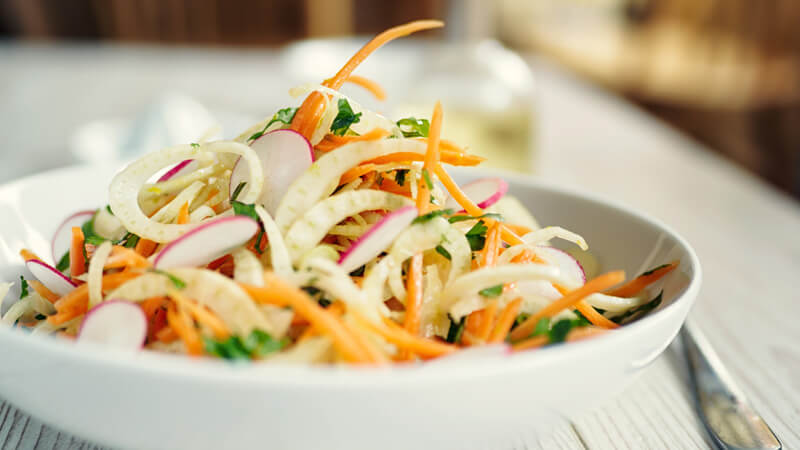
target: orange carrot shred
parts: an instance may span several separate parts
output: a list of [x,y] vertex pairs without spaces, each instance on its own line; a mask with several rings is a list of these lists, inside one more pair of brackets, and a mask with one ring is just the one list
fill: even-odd
[[199,333],[195,328],[193,322],[185,310],[176,311],[174,306],[171,304],[167,311],[167,321],[169,325],[181,339],[184,343],[187,353],[192,356],[201,356],[203,353],[203,343]]
[[[603,328],[610,329],[618,328],[619,325],[602,315],[591,305],[585,300],[581,300],[576,305],[576,309],[592,324]],[[554,288],[560,292],[562,296],[568,294],[569,290],[562,286],[556,283],[553,283]]]
[[649,271],[613,290],[606,292],[609,295],[620,297],[632,297],[640,292],[649,285],[657,281],[677,267],[681,261],[673,261],[671,263],[661,266]]
[[382,86],[376,82],[368,78],[359,75],[351,74],[345,81],[352,83],[361,87],[372,93],[375,98],[381,101],[386,100],[386,93]]
[[36,280],[32,280],[27,282],[38,294],[53,304],[59,297],[58,295],[51,291],[40,282]]
[[42,261],[40,257],[28,249],[22,248],[19,253],[22,258],[26,262],[33,260]]
[[179,210],[176,221],[177,224],[185,224],[189,223],[189,202],[185,202]]
[[515,320],[523,299],[520,297],[510,302],[504,307],[499,316],[497,322],[488,339],[488,343],[498,343],[503,342]]
[[158,245],[159,244],[154,241],[144,238],[140,238],[135,247],[135,251],[144,257],[148,257],[153,254]]
[[70,273],[71,277],[76,277],[86,272],[86,261],[84,255],[84,235],[80,227],[72,227],[72,241],[70,251]]

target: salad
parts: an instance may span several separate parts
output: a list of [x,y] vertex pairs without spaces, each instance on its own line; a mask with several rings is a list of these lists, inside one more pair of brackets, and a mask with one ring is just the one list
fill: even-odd
[[[451,166],[476,166],[483,160],[440,135],[444,117],[438,101],[429,119],[409,117],[394,121],[363,107],[338,91],[344,83],[356,83],[380,99],[386,95],[378,83],[352,73],[370,53],[395,38],[444,25],[427,19],[389,29],[368,42],[331,79],[290,89],[290,96],[303,99],[299,106],[283,108],[230,141],[200,142],[170,147],[145,155],[120,171],[110,184],[108,205],[71,215],[61,224],[52,240],[52,258],[23,249],[20,253],[33,277],[21,277],[20,296],[1,317],[5,325],[131,352],[145,350],[233,360],[254,360],[377,365],[433,359],[473,348],[491,348],[501,352],[526,351],[557,343],[590,338],[609,332],[657,307],[661,296],[648,293],[648,287],[678,266],[678,261],[662,265],[626,282],[624,272],[613,271],[588,278],[581,264],[569,253],[549,245],[553,239],[565,240],[584,251],[589,247],[582,237],[558,226],[541,227],[520,202],[507,192],[508,184],[502,178],[483,178],[459,186],[447,171]],[[7,296],[12,283],[0,287],[0,298]]]

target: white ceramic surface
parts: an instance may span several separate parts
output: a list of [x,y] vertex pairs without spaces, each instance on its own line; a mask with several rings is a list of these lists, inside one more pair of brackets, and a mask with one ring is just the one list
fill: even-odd
[[[552,423],[590,409],[620,393],[673,339],[698,294],[701,276],[699,262],[689,245],[665,226],[620,205],[585,194],[545,185],[518,176],[504,175],[510,182],[510,190],[532,209],[543,225],[559,224],[583,235],[605,270],[621,268],[634,276],[644,264],[650,266],[681,258],[681,267],[663,285],[665,301],[656,313],[626,327],[593,340],[502,357],[391,369],[315,368],[266,365],[231,365],[215,361],[197,361],[148,353],[128,355],[92,348],[77,349],[67,341],[31,336],[17,330],[0,329],[0,395],[48,423],[98,442],[125,448],[341,448],[345,449],[486,448],[498,440],[534,430],[546,434]],[[116,168],[95,166],[70,168],[38,175],[0,186],[0,277],[12,281],[25,271],[17,252],[23,245],[47,256],[50,236],[62,218],[75,211],[106,204],[106,186]],[[477,172],[460,172],[462,181],[477,176]]]

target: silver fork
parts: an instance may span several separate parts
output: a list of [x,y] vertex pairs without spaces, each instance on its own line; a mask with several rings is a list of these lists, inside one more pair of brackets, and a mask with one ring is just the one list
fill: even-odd
[[691,321],[687,321],[681,331],[685,355],[687,359],[696,408],[708,432],[718,448],[735,450],[758,449],[779,450],[783,448],[781,442],[767,424],[756,412],[749,403],[745,395],[734,382],[708,341]]

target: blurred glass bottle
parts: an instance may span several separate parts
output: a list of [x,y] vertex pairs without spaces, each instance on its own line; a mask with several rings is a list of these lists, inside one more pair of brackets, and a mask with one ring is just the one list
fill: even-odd
[[470,152],[487,158],[486,166],[524,172],[533,171],[535,153],[534,132],[534,80],[530,68],[520,56],[504,47],[491,37],[494,24],[493,2],[478,0],[451,1],[447,22],[447,39],[445,44],[431,47],[430,54],[426,54],[421,76],[403,97],[404,102],[396,106],[394,117],[430,117],[432,106],[437,99],[442,102],[444,115],[442,136],[468,148]]

